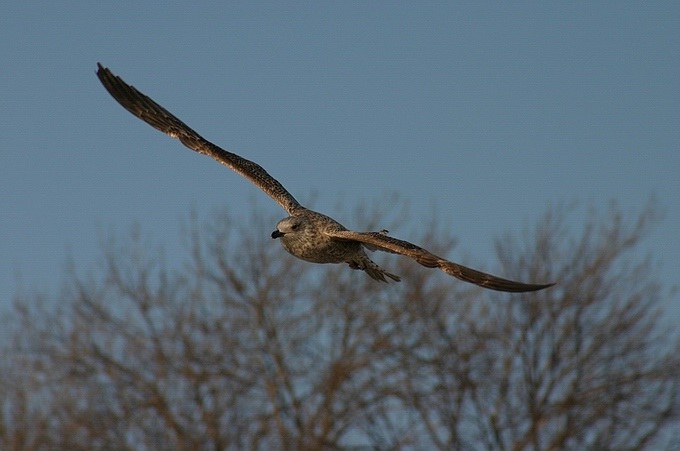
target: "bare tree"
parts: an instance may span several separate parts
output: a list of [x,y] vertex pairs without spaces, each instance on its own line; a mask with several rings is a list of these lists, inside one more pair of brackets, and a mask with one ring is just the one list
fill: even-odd
[[[118,239],[104,244],[102,265],[87,276],[75,274],[56,304],[38,299],[18,299],[16,311],[4,321],[12,329],[3,352],[0,421],[0,446],[4,449],[341,449],[359,447],[382,449],[639,449],[649,446],[678,424],[678,344],[659,319],[668,290],[654,278],[649,261],[635,255],[657,212],[651,207],[630,221],[614,206],[605,216],[592,212],[582,231],[569,232],[570,208],[554,208],[520,240],[507,236],[497,246],[502,273],[519,279],[560,281],[554,289],[521,295],[482,292],[408,261],[385,256],[405,281],[387,287],[343,268],[308,265],[289,256],[264,238],[273,221],[255,214],[247,221],[234,221],[225,211],[202,223],[193,215],[186,228],[186,261],[175,265],[136,231],[122,248]],[[445,256],[456,243],[435,218],[416,240]],[[363,207],[352,216],[367,230],[393,226],[380,209]],[[398,214],[390,216],[395,223],[403,222]]]
[[668,425],[678,423],[678,345],[669,334],[668,323],[659,322],[664,291],[653,275],[649,260],[638,261],[630,256],[657,216],[652,206],[630,222],[613,206],[605,219],[592,213],[581,234],[575,237],[567,231],[568,208],[551,209],[522,245],[509,236],[498,243],[498,253],[505,272],[513,276],[552,278],[561,282],[554,290],[512,298],[491,293],[487,298],[466,300],[456,307],[456,316],[425,314],[422,318],[431,336],[421,353],[409,353],[405,367],[418,368],[420,375],[408,392],[426,424],[431,441],[441,449],[640,449],[650,444]]

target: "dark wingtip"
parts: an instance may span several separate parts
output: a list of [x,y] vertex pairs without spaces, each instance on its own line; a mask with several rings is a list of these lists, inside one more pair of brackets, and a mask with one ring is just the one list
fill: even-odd
[[540,284],[536,285],[530,290],[527,291],[538,291],[546,289],[556,285],[558,283],[549,283],[545,284]]
[[114,77],[114,76],[109,69],[104,66],[99,62],[97,62],[97,69],[96,74],[100,81],[110,93],[109,86],[108,88],[109,83],[107,79]]

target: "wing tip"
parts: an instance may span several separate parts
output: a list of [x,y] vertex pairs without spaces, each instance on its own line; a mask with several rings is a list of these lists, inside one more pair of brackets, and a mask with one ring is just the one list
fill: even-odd
[[112,75],[111,71],[101,63],[97,61],[97,67],[96,74],[100,79],[105,75]]
[[554,286],[558,283],[554,282],[553,283],[537,284],[532,284],[528,285],[529,289],[521,291],[519,292],[530,292],[543,290]]

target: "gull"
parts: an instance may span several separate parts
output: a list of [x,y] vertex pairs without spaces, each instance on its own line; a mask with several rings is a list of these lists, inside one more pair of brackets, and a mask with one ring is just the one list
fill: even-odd
[[109,94],[129,112],[158,130],[178,140],[190,149],[210,157],[248,179],[273,199],[290,215],[279,221],[271,237],[280,241],[284,249],[297,258],[314,263],[347,263],[350,268],[363,271],[374,280],[385,282],[389,279],[398,282],[401,278],[383,269],[369,258],[365,250],[377,250],[409,257],[427,268],[438,268],[459,279],[488,289],[505,292],[527,292],[540,290],[554,285],[553,283],[539,284],[522,283],[491,275],[447,260],[409,242],[389,236],[385,230],[377,232],[360,232],[349,230],[332,218],[304,207],[274,178],[258,164],[211,143],[163,107],[113,73],[98,62],[97,76]]

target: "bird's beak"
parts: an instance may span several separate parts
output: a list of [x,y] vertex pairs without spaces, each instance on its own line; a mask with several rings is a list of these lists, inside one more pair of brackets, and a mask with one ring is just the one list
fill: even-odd
[[279,231],[280,230],[276,230],[271,234],[271,238],[274,239],[284,236],[285,234]]

